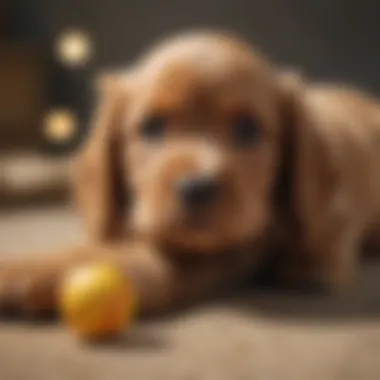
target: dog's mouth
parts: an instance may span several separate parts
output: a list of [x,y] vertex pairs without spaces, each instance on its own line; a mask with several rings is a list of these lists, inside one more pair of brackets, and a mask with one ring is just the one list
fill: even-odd
[[179,217],[179,224],[185,228],[194,231],[199,230],[203,230],[212,227],[215,223],[215,219],[209,209],[196,209],[190,211],[183,214]]
[[207,233],[207,231],[214,230],[216,226],[215,227],[215,222],[211,216],[205,212],[198,212],[191,215],[187,215],[181,219],[181,220],[177,226],[190,234]]
[[241,241],[245,241],[247,238],[244,227],[239,224],[234,216],[218,208],[214,210],[209,209],[186,211],[181,212],[177,208],[176,212],[160,213],[160,218],[147,219],[146,223],[138,224],[136,226],[135,232],[139,235],[154,241],[160,244],[167,245],[176,250],[182,250],[189,252],[214,253],[226,247],[239,245]]
[[177,230],[179,235],[187,236],[189,240],[199,240],[203,241],[218,240],[222,240],[229,234],[230,226],[226,217],[227,216],[221,214],[220,210],[211,208],[188,210],[187,211],[178,215],[175,222],[173,224],[172,234],[175,235]]

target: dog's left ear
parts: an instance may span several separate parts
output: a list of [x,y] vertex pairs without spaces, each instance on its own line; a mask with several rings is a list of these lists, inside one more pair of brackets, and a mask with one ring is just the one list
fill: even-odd
[[83,146],[74,162],[73,185],[73,191],[74,199],[84,221],[85,228],[90,238],[97,240],[114,239],[121,235],[124,227],[127,198],[126,177],[125,169],[122,165],[122,156],[124,140],[122,132],[123,122],[126,115],[127,97],[128,84],[126,75],[119,73],[105,73],[100,75],[96,83],[96,104],[89,132]]
[[282,134],[281,175],[278,191],[284,195],[283,204],[287,208],[286,212],[292,221],[293,232],[301,251],[315,252],[323,250],[320,246],[331,234],[331,224],[334,219],[337,195],[339,191],[339,145],[338,140],[334,134],[334,127],[329,121],[327,110],[323,106],[316,107],[316,93],[297,73],[280,73],[280,88],[281,120]]

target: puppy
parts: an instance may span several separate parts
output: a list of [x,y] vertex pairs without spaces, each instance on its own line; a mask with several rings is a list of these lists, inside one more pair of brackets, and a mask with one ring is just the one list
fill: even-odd
[[360,246],[377,229],[380,207],[380,109],[376,101],[357,91],[330,86],[308,84],[293,74],[284,74],[245,42],[233,36],[217,32],[191,32],[164,40],[144,54],[126,72],[105,74],[99,81],[98,103],[89,135],[75,160],[73,195],[89,238],[88,245],[51,254],[29,255],[21,259],[2,259],[0,266],[0,311],[17,310],[35,314],[56,309],[60,279],[74,266],[100,260],[115,263],[132,281],[139,294],[141,313],[159,313],[189,303],[246,277],[274,253],[283,278],[296,283],[305,283],[312,280],[332,289],[340,289],[350,283],[355,273]]

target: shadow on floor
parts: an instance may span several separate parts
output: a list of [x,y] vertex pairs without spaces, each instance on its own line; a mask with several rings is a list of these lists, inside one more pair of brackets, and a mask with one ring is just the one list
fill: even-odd
[[108,351],[131,350],[136,351],[141,350],[145,352],[150,351],[157,351],[165,349],[169,347],[169,343],[162,335],[158,334],[156,330],[154,331],[147,329],[143,326],[136,326],[132,329],[126,330],[125,334],[120,335],[113,339],[96,341],[88,342],[92,349],[95,349],[101,351]]
[[363,320],[380,320],[380,261],[368,261],[360,270],[355,285],[351,287],[341,294],[314,294],[300,293],[282,290],[271,287],[252,287],[243,291],[233,292],[227,299],[214,301],[218,307],[226,307],[250,314],[285,320],[318,322],[327,323],[337,323],[346,321]]

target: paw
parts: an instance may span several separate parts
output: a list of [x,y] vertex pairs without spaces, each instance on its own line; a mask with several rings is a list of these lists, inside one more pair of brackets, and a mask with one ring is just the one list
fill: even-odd
[[289,266],[282,269],[278,274],[277,282],[279,288],[290,290],[288,291],[304,294],[321,295],[323,296],[331,293],[331,288],[330,284],[321,274],[314,271],[307,266]]
[[305,267],[303,268],[297,268],[297,270],[288,270],[283,272],[280,277],[280,283],[287,288],[295,291],[309,294],[326,296],[327,295],[338,295],[344,293],[349,287],[352,282],[352,272],[332,270],[329,268],[317,268],[319,267],[309,268]]
[[348,270],[347,268],[342,267],[340,268],[325,268],[320,270],[317,277],[316,277],[320,284],[330,293],[337,295],[343,294],[349,289],[353,282],[354,278],[354,274],[352,270]]
[[287,278],[286,279],[282,278],[278,283],[278,287],[289,291],[305,295],[309,294],[315,296],[324,296],[328,295],[332,293],[330,286],[321,279],[317,277],[315,278],[311,277],[309,278],[304,278],[300,279],[292,278],[291,279]]
[[53,309],[56,278],[53,274],[46,270],[36,270],[33,265],[29,265],[25,263],[5,262],[7,263],[0,263],[0,316],[5,317],[17,315],[30,316],[43,315],[49,312]]

